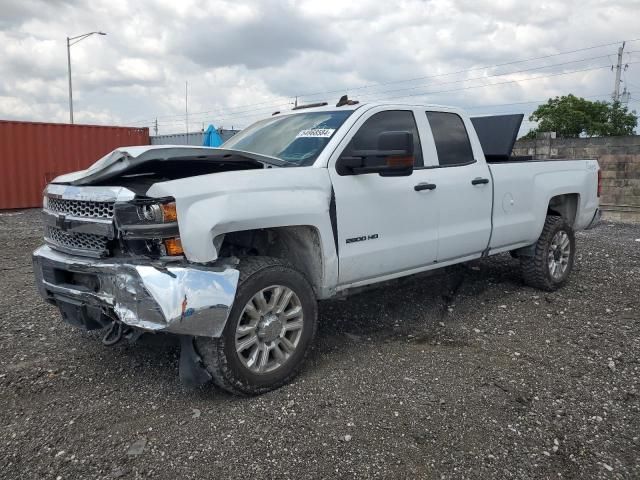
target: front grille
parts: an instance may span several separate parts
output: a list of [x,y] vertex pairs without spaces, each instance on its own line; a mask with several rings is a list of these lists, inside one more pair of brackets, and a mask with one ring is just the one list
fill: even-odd
[[47,206],[48,210],[65,215],[70,216],[90,218],[112,219],[114,215],[114,202],[109,202],[89,201],[64,199],[52,197],[48,197],[47,202]]
[[104,256],[107,252],[107,246],[108,238],[104,236],[86,233],[70,232],[66,232],[52,226],[45,226],[45,240],[54,248],[57,246],[73,250],[80,254],[86,254],[98,256]]

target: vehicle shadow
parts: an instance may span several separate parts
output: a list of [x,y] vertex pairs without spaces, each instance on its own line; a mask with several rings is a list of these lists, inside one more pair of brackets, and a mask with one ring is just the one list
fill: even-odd
[[[350,349],[355,344],[367,342],[411,341],[448,346],[463,346],[467,344],[466,336],[451,313],[453,308],[468,308],[476,304],[478,296],[494,290],[497,295],[505,288],[522,288],[516,261],[507,255],[447,268],[432,274],[411,277],[342,298],[320,302],[316,343],[309,355],[310,364],[329,361]],[[167,335],[144,335],[136,344],[121,343],[113,347],[110,353],[112,369],[117,372],[126,371],[131,382],[173,383],[185,395],[208,399],[215,398],[237,401],[239,398],[222,391],[211,384],[191,389],[180,384],[178,376],[179,345],[174,337]],[[99,344],[101,333],[86,333],[90,341]],[[91,368],[97,370],[103,368],[99,361]]]
[[[451,314],[454,309],[474,308],[480,296],[491,291],[499,296],[503,289],[523,288],[517,261],[508,254],[445,268],[432,273],[400,279],[393,283],[339,299],[320,302],[319,323],[316,346],[311,358],[317,358],[325,353],[327,349],[336,349],[367,340],[376,341],[389,341],[412,338],[418,341],[431,338],[437,341],[444,323],[449,328],[456,321]],[[446,334],[451,336],[451,327]]]

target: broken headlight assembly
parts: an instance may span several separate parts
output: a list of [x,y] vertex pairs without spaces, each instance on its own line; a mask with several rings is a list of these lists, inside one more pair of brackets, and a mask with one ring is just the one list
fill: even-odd
[[155,257],[181,257],[183,253],[182,246],[180,241],[175,200],[170,197],[158,199],[137,199],[129,202],[116,205],[115,212],[116,225],[123,243],[123,247],[129,252],[136,255],[149,255]]

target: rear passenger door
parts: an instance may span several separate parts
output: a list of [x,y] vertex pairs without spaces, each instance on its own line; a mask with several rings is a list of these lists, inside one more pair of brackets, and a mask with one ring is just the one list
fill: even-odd
[[432,159],[430,181],[438,186],[435,190],[439,212],[438,233],[438,262],[479,254],[487,247],[491,231],[492,199],[492,189],[490,173],[484,158],[479,158],[478,145],[474,152],[467,130],[473,128],[469,120],[466,124],[461,116],[454,112],[438,111],[425,112],[435,148],[436,159]]

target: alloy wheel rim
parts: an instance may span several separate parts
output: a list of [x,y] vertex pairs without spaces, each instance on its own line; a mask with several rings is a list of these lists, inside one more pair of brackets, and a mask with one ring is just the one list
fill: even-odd
[[296,351],[301,340],[303,328],[303,309],[299,298],[293,290],[285,286],[279,285],[273,285],[259,291],[246,303],[237,326],[235,336],[235,345],[237,354],[243,365],[253,373],[260,374],[273,372],[284,365]]
[[566,231],[560,230],[553,237],[548,253],[548,266],[550,274],[554,279],[559,280],[564,276],[568,268],[571,251],[570,239]]

